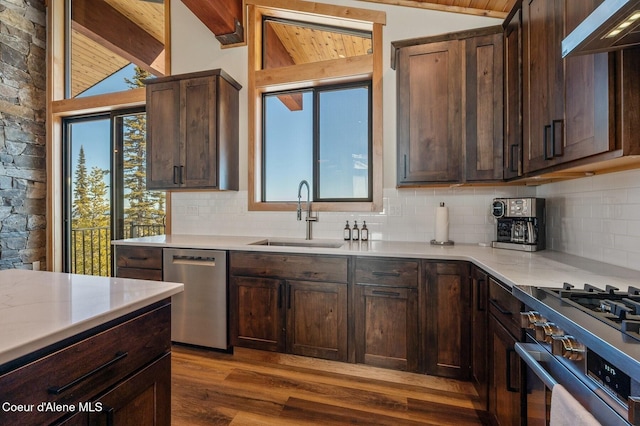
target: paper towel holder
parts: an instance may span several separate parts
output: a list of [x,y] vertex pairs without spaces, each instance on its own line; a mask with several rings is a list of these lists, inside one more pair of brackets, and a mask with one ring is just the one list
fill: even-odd
[[[455,243],[451,240],[443,241],[437,241],[434,239],[433,238],[430,242],[431,245],[438,246],[453,246],[454,244]],[[440,207],[444,207],[444,202],[440,202]]]

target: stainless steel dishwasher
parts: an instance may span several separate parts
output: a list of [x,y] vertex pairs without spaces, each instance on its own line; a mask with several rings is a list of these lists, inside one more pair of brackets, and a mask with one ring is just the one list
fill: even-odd
[[164,248],[163,253],[163,280],[184,283],[184,291],[172,297],[172,323],[171,327],[172,341],[181,343],[228,350],[227,325],[227,258],[226,251],[187,249],[174,249]]

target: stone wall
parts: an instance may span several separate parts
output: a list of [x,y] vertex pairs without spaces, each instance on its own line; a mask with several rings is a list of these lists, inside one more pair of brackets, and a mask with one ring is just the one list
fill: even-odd
[[40,267],[46,268],[46,150],[45,142],[46,68],[46,12],[43,0],[0,0],[0,269],[17,268],[31,269],[35,262],[41,262]]

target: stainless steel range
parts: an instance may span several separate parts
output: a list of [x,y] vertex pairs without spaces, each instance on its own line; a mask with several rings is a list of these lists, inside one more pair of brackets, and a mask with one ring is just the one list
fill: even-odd
[[[612,287],[599,288],[586,284],[582,289],[566,283],[562,287],[550,288],[515,286],[512,293],[526,304],[526,311],[521,314],[522,324],[527,333],[527,343],[516,344],[516,350],[527,365],[528,394],[548,394],[556,383],[561,383],[602,425],[640,425],[640,289],[632,287],[624,292]],[[529,415],[529,424],[535,424],[536,413],[532,411]]]

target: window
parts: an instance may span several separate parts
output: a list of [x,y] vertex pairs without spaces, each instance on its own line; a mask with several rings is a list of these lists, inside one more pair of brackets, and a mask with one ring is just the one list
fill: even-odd
[[307,180],[312,187],[312,197],[318,209],[326,211],[382,211],[382,26],[386,22],[383,12],[294,0],[283,2],[276,0],[247,0],[249,22],[254,26],[248,30],[250,103],[248,108],[249,130],[249,210],[284,211],[295,209],[296,187],[300,181]]
[[66,185],[63,191],[64,205],[64,271],[92,275],[111,276],[111,240],[118,239],[163,234],[165,230],[165,192],[147,191],[145,182],[146,172],[146,115],[143,108],[129,111],[116,111],[109,113],[64,119],[64,172]]
[[[306,179],[312,187],[313,201],[372,201],[372,191],[369,162],[371,156],[370,105],[371,83],[367,81],[362,83],[320,87],[293,92],[263,94],[264,125],[263,138],[263,202],[295,201],[295,184]],[[284,98],[299,97],[301,107],[291,110],[284,101],[280,101]]]

